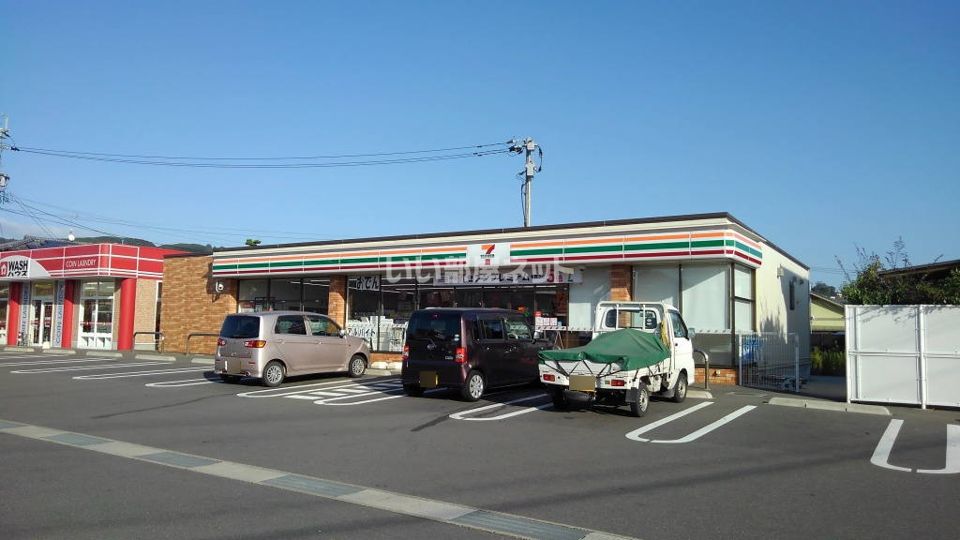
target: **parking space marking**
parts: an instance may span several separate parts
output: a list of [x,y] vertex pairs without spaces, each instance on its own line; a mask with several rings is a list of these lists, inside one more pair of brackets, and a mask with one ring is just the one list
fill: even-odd
[[889,463],[890,454],[904,421],[900,419],[891,419],[876,447],[870,461],[873,465],[892,470],[903,472],[914,472],[924,474],[955,474],[960,473],[960,426],[952,425],[947,425],[947,437],[945,461],[944,469],[933,470],[929,469],[918,469],[896,466]]
[[37,365],[78,364],[76,363],[106,362],[114,361],[114,359],[106,358],[89,358],[85,359],[75,359],[63,360],[65,359],[49,360],[21,361],[15,362],[0,362],[0,368],[5,367],[17,367]]
[[639,442],[659,444],[683,444],[692,442],[721,427],[756,408],[756,406],[750,405],[742,407],[707,425],[681,438],[667,440],[642,438],[641,435],[713,404],[715,402],[704,402],[669,416],[626,434],[626,438]]
[[100,380],[122,378],[140,377],[173,374],[179,374],[188,372],[205,371],[209,370],[206,368],[199,368],[194,367],[190,368],[177,368],[154,370],[114,373],[97,374],[77,376],[72,378],[76,380]]
[[448,416],[452,419],[467,421],[491,421],[500,420],[525,414],[540,410],[548,409],[553,407],[552,403],[531,407],[526,407],[519,410],[491,417],[473,418],[466,417],[480,412],[503,407],[519,403],[545,398],[547,394],[538,394],[508,401],[501,403],[497,403],[451,414]]
[[[289,395],[299,394],[312,391],[308,389],[330,389],[347,386],[351,386],[357,383],[344,384],[346,380],[329,381],[286,387],[271,388],[253,391],[238,393],[237,396],[241,397],[257,399],[262,398],[281,397]],[[391,381],[399,381],[399,379],[390,379],[383,381],[374,381],[380,383]]]
[[159,388],[174,388],[210,384],[225,384],[224,382],[218,379],[212,379],[201,378],[199,379],[192,379],[169,381],[163,381],[144,384],[146,387]]
[[114,369],[130,367],[138,367],[158,365],[169,365],[169,362],[141,362],[137,363],[104,364],[93,366],[83,366],[61,367],[36,369],[18,370],[12,371],[9,373],[20,374],[35,374],[60,372],[89,371],[103,369]]
[[449,525],[459,526],[506,536],[539,540],[630,540],[626,537],[566,524],[550,522],[518,515],[498,512],[431,499],[273,469],[264,468],[166,449],[145,446],[89,435],[0,420],[0,434],[6,434],[147,463],[151,466],[168,467],[186,473],[201,474],[299,493],[332,501],[383,510],[395,514],[422,518]]
[[630,432],[626,434],[626,438],[640,442],[650,442],[652,439],[641,438],[640,435],[653,430],[661,426],[711,405],[715,402],[707,401],[683,410],[651,423],[643,427]]

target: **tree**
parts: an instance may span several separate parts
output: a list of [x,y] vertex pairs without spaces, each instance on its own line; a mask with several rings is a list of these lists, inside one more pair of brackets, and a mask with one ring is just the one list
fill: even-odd
[[247,246],[253,247],[257,246],[261,244],[261,240],[257,239],[247,238],[245,242]]
[[882,259],[877,253],[868,254],[863,248],[857,247],[859,261],[854,266],[855,275],[851,276],[842,262],[838,259],[845,276],[845,282],[841,289],[841,293],[847,302],[853,304],[888,305],[911,304],[960,304],[960,269],[954,269],[945,278],[931,279],[925,273],[900,273],[886,274],[886,272],[908,268],[911,264],[902,239],[898,239]]
[[838,293],[836,287],[829,285],[822,281],[818,281],[811,289],[812,292],[828,298],[835,298]]

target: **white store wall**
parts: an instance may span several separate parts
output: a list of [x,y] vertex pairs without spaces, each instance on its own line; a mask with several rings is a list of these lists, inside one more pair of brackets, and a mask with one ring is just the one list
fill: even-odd
[[569,298],[569,318],[568,327],[575,328],[589,329],[593,327],[593,321],[594,313],[597,303],[609,299],[611,290],[609,266],[600,266],[598,267],[587,267],[582,272],[582,283],[570,285]]

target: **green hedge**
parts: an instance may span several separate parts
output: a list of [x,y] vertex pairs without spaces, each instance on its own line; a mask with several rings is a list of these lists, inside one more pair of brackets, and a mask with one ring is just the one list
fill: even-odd
[[845,353],[842,351],[823,351],[815,347],[811,353],[811,373],[815,375],[829,375],[840,376],[845,375]]

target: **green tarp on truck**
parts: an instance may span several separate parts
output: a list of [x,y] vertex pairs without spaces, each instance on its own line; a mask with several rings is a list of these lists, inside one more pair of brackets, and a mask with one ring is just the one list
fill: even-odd
[[670,357],[670,352],[657,335],[634,329],[627,328],[599,335],[586,345],[568,349],[539,351],[539,362],[550,361],[568,362],[585,360],[597,363],[618,363],[621,370],[630,371],[655,365]]

